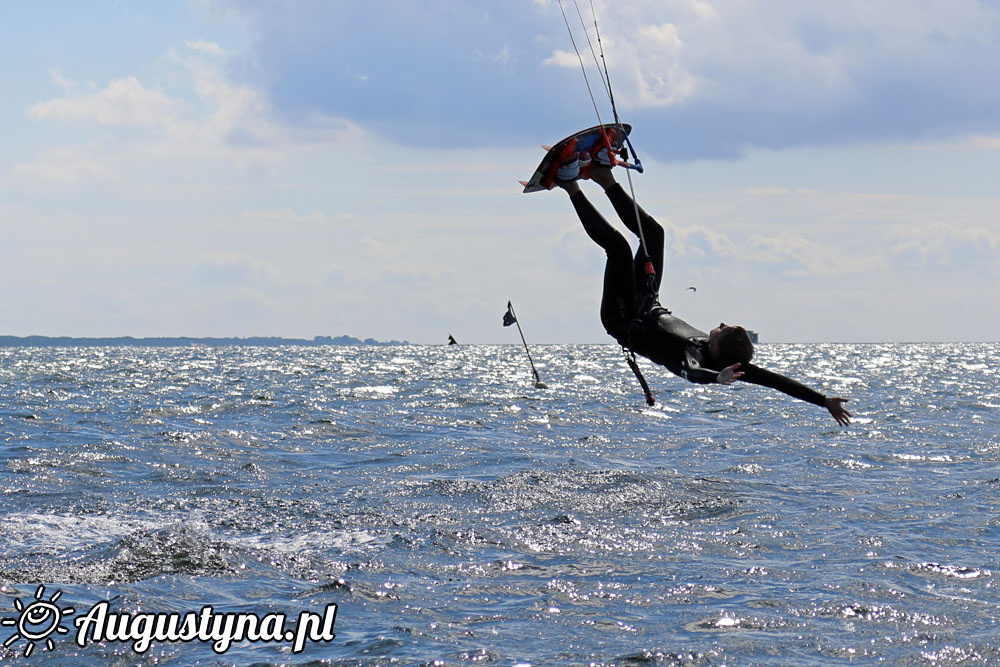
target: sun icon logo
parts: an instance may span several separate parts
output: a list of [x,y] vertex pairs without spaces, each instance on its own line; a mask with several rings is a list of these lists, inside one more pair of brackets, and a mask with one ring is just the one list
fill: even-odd
[[50,652],[55,647],[51,637],[54,633],[65,634],[70,630],[60,625],[63,615],[72,615],[76,610],[70,607],[60,608],[56,603],[62,594],[61,590],[54,593],[48,600],[44,599],[45,590],[43,585],[39,585],[35,593],[34,600],[25,606],[20,599],[15,599],[14,606],[20,614],[17,619],[3,618],[0,622],[1,626],[16,626],[16,632],[2,643],[4,647],[9,647],[20,639],[24,639],[26,643],[23,655],[28,658],[35,649],[35,642],[44,641],[46,647]]

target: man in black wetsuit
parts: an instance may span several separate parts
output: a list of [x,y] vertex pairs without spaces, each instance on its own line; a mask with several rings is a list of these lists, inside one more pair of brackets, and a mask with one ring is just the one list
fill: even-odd
[[663,262],[664,233],[662,227],[635,203],[615,180],[610,167],[600,166],[595,158],[587,169],[587,177],[602,187],[622,221],[631,232],[644,239],[648,257],[643,256],[642,245],[633,258],[630,245],[623,235],[613,228],[587,199],[578,186],[578,165],[565,165],[559,169],[556,184],[567,191],[587,234],[606,251],[607,258],[601,307],[601,319],[606,331],[625,348],[648,358],[689,381],[701,384],[713,383],[730,384],[736,379],[776,389],[795,398],[826,408],[840,425],[849,425],[851,415],[843,406],[847,399],[826,396],[792,379],[751,364],[753,345],[745,329],[723,323],[707,334],[676,317],[656,302]]

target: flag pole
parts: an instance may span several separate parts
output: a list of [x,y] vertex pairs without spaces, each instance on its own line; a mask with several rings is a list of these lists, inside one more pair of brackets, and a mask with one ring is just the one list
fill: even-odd
[[548,386],[541,381],[538,373],[533,363],[530,352],[518,320],[514,311],[511,301],[508,301],[508,312],[513,320],[517,327],[528,358],[535,381],[536,388],[545,388]]

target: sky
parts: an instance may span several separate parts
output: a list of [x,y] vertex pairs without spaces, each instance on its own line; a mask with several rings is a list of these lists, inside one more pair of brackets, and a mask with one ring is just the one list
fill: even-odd
[[[586,237],[563,191],[522,194],[518,181],[531,176],[547,144],[613,116],[595,61],[606,63],[619,116],[628,123],[645,172],[615,172],[667,231],[661,303],[704,331],[724,321],[757,330],[763,342],[1000,341],[1000,3],[995,0],[593,0],[461,0],[349,0],[0,1],[0,122],[0,334],[64,336],[350,336],[422,343],[521,343],[516,330],[500,326],[508,299],[513,302],[528,343],[611,343],[598,319],[604,253]],[[584,191],[612,221],[613,210],[595,185],[584,182]]]

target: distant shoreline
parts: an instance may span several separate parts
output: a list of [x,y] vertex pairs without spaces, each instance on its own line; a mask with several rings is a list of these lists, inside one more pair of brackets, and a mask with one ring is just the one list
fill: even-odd
[[33,335],[31,336],[0,336],[0,348],[5,347],[121,347],[125,346],[142,347],[184,347],[188,346],[229,347],[328,346],[364,345],[377,346],[409,345],[408,341],[378,341],[372,338],[360,339],[349,336],[317,336],[311,339],[300,339],[262,336],[254,337],[151,337],[137,338],[129,336],[117,337],[57,337]]

